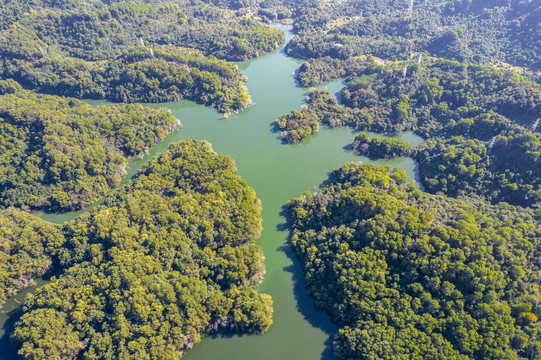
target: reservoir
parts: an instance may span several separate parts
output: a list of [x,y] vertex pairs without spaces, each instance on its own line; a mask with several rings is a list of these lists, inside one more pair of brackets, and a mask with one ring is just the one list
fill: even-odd
[[[253,60],[237,64],[249,80],[246,84],[254,104],[247,109],[226,119],[213,109],[187,101],[147,105],[153,107],[167,107],[183,124],[183,128],[175,131],[160,144],[153,148],[145,158],[134,161],[124,182],[128,181],[142,165],[168,147],[171,142],[187,139],[204,139],[211,142],[215,151],[233,158],[237,164],[238,172],[256,192],[263,205],[263,232],[259,241],[265,256],[266,275],[259,291],[272,295],[274,306],[274,324],[265,335],[224,335],[208,336],[192,349],[185,352],[184,358],[191,360],[240,360],[269,359],[294,360],[335,359],[332,353],[332,338],[335,331],[327,315],[316,310],[304,287],[304,282],[300,266],[289,249],[287,220],[283,215],[283,208],[287,201],[307,191],[315,192],[326,179],[331,170],[351,161],[400,167],[406,171],[409,179],[415,179],[416,167],[414,161],[409,158],[376,161],[357,155],[349,149],[357,132],[348,128],[330,129],[321,126],[319,133],[306,139],[302,144],[285,145],[274,128],[274,122],[279,115],[294,110],[300,110],[309,89],[299,87],[294,78],[294,73],[302,63],[285,55],[282,48]],[[17,302],[23,301],[26,290],[8,300],[0,315],[0,360],[14,359],[14,352],[7,340],[15,315],[6,313],[7,308],[14,309]],[[59,223],[75,218],[80,212],[42,216],[48,221]],[[325,84],[330,92],[337,93],[343,85],[341,81]],[[410,133],[401,135],[414,146],[421,142],[420,138]],[[283,28],[286,34],[286,43],[293,37],[293,33]]]

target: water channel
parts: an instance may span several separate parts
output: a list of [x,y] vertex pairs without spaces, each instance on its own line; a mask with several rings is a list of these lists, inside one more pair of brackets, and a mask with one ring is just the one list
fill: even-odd
[[[273,132],[273,123],[279,115],[295,109],[300,110],[309,89],[299,87],[294,78],[294,73],[301,63],[286,56],[282,48],[259,58],[238,64],[241,70],[249,79],[246,85],[254,103],[251,107],[226,119],[212,109],[186,101],[148,105],[154,107],[167,107],[184,125],[151,150],[145,158],[134,161],[125,183],[147,161],[168,147],[171,142],[189,138],[209,140],[216,152],[230,156],[236,161],[238,172],[255,190],[263,205],[263,232],[259,242],[265,254],[266,276],[259,290],[271,295],[274,302],[274,324],[265,335],[221,336],[210,336],[185,353],[184,358],[189,360],[290,359],[301,360],[334,359],[332,352],[332,336],[336,330],[331,324],[328,316],[316,310],[304,287],[304,282],[300,266],[288,248],[288,233],[286,221],[282,214],[284,204],[290,199],[299,196],[305,191],[316,191],[332,169],[351,161],[396,166],[405,170],[409,179],[415,178],[415,162],[409,158],[376,161],[354,154],[349,148],[356,133],[349,129],[328,129],[321,127],[320,132],[298,145],[283,145],[278,133]],[[6,342],[17,314],[7,314],[6,309],[14,310],[24,297],[27,290],[8,300],[0,315],[0,360],[14,359],[14,351]],[[68,213],[42,216],[48,221],[59,223],[75,218],[79,213]],[[415,145],[421,142],[420,138],[408,132],[401,137]],[[340,80],[326,85],[329,91],[337,93],[343,85]],[[283,28],[288,42],[294,34]]]

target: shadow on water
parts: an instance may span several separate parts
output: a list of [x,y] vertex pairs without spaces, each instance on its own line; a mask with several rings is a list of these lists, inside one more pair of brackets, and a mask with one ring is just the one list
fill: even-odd
[[349,143],[344,146],[343,147],[344,151],[346,151],[350,152],[354,151],[353,146],[353,144],[351,143]]
[[[341,105],[342,105],[341,97],[343,89],[343,88],[338,91],[334,93],[334,96],[337,101],[338,104]],[[345,81],[342,81],[342,84],[345,85]]]
[[325,349],[321,355],[321,360],[338,360],[333,351],[333,339],[338,330],[338,328],[330,322],[329,315],[324,312],[317,309],[312,298],[305,287],[306,283],[301,265],[291,245],[291,237],[290,218],[285,204],[281,209],[280,216],[284,221],[276,226],[277,231],[283,232],[288,231],[287,243],[278,249],[286,255],[291,262],[291,265],[284,267],[283,270],[291,274],[293,283],[293,292],[299,313],[303,315],[304,319],[314,327],[318,328],[324,332],[328,337],[324,343]]
[[39,289],[50,281],[53,276],[58,277],[63,273],[63,270],[55,268],[44,275],[42,277],[35,280],[35,284],[25,288],[16,294],[8,298],[4,305],[0,309],[0,322],[2,325],[0,328],[0,360],[18,360],[23,358],[17,354],[17,349],[10,341],[10,337],[14,330],[16,322],[18,321],[23,314],[22,309],[23,304],[27,296],[34,294]]
[[273,121],[269,126],[272,133],[276,134],[280,139],[281,144],[284,145],[288,145],[289,143],[286,137],[285,137],[281,135],[282,131],[278,125],[277,121]]
[[10,340],[10,336],[14,330],[15,323],[17,322],[22,314],[19,308],[8,313],[9,318],[3,325],[0,330],[3,334],[0,337],[0,359],[11,360],[18,360],[23,358],[18,355],[16,347],[11,344]]

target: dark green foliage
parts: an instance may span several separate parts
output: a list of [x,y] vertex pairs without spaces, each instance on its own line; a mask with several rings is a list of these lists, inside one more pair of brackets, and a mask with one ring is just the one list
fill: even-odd
[[[341,99],[345,106],[339,106],[330,93],[313,89],[308,100],[309,104],[298,118],[310,119],[314,128],[318,122],[334,126],[346,125],[359,130],[392,133],[398,133],[405,130],[413,130],[422,136],[433,140],[419,146],[413,155],[419,163],[422,184],[431,192],[442,192],[454,196],[465,195],[482,197],[492,202],[506,201],[514,205],[535,206],[540,202],[541,186],[539,134],[539,124],[532,135],[528,130],[532,129],[541,112],[541,86],[511,72],[482,66],[440,59],[426,59],[420,64],[410,62],[380,66],[371,58],[353,63],[351,77],[342,92]],[[395,144],[398,149],[391,151],[391,139],[379,144],[388,148],[370,151],[368,142],[362,152],[382,157],[410,153],[399,149],[404,144]],[[304,68],[307,75],[298,75],[311,80],[312,64]],[[487,148],[492,141],[493,146],[487,154]],[[362,144],[358,144],[354,147],[359,150]]]
[[354,56],[371,54],[389,60],[406,60],[412,52],[426,52],[432,55],[460,61],[483,64],[507,63],[527,68],[535,72],[541,70],[541,61],[538,56],[541,51],[541,34],[539,30],[539,21],[541,10],[536,2],[519,0],[507,1],[458,0],[414,1],[411,15],[408,10],[410,1],[383,0],[371,1],[348,0],[339,2],[329,2],[325,1],[299,4],[296,12],[295,29],[298,34],[286,48],[289,55],[305,59],[330,57],[334,59],[346,60]]
[[82,98],[105,99],[117,102],[161,102],[187,99],[216,107],[221,113],[229,113],[243,109],[249,104],[250,98],[244,85],[246,79],[240,72],[237,65],[220,60],[207,58],[197,51],[193,50],[168,47],[140,48],[127,49],[118,57],[111,61],[92,63],[76,58],[60,59],[42,58],[32,63],[14,59],[4,74],[4,78],[14,78],[27,88],[44,93]]
[[143,153],[160,141],[178,125],[179,121],[167,111],[150,109],[137,105],[116,105],[95,107],[75,99],[44,95],[22,90],[12,81],[0,81],[0,86],[6,94],[0,96],[0,207],[21,206],[50,211],[79,209],[93,203],[118,183],[126,173],[129,157]]
[[39,290],[25,305],[25,312],[11,337],[21,349],[20,354],[26,359],[45,359],[69,357],[88,359],[111,358],[179,359],[182,351],[189,348],[206,334],[217,329],[230,329],[243,332],[259,333],[265,331],[271,324],[272,309],[270,296],[258,293],[250,286],[259,282],[262,271],[262,252],[255,242],[261,231],[260,202],[244,180],[234,174],[235,166],[231,159],[213,152],[208,142],[187,140],[172,144],[170,148],[139,171],[135,179],[107,197],[104,204],[62,227],[67,242],[61,249],[60,261],[67,269],[64,274]]
[[237,17],[224,10],[212,9],[202,5],[190,6],[171,3],[149,5],[130,2],[114,3],[107,7],[102,3],[81,3],[69,10],[35,6],[27,16],[20,17],[15,13],[27,10],[24,5],[14,2],[0,12],[0,16],[14,17],[12,26],[0,31],[0,78],[13,78],[26,88],[49,94],[125,102],[161,102],[188,99],[216,107],[220,112],[228,114],[242,109],[249,104],[249,97],[243,84],[246,80],[236,65],[214,57],[232,60],[245,60],[274,49],[283,41],[283,34],[276,29],[265,27],[250,19]]
[[513,72],[441,59],[424,59],[420,64],[412,61],[381,66],[374,58],[357,58],[344,61],[333,60],[329,63],[324,59],[304,64],[297,76],[308,83],[317,82],[317,77],[323,63],[328,64],[344,64],[330,72],[342,76],[346,75],[348,80],[341,96],[342,101],[346,107],[361,109],[373,118],[375,123],[371,129],[386,132],[398,132],[404,130],[415,130],[423,137],[465,135],[485,139],[516,128],[529,128],[537,119],[541,110],[541,86]]
[[[502,116],[490,117],[483,128],[469,130],[472,137],[495,135],[502,131],[521,125],[523,129],[531,126],[541,111],[541,86],[509,71],[439,59],[429,60],[420,64],[410,63],[379,66],[373,62],[368,64],[360,76],[349,81],[342,93],[342,101],[346,106],[364,109],[381,123],[381,127],[387,127],[395,130],[416,130],[424,137],[433,136],[457,130],[449,130],[459,122],[473,122],[469,119],[493,111]],[[511,122],[502,117],[510,118]],[[482,123],[478,121],[476,126]]]
[[345,60],[335,59],[327,57],[316,59],[311,59],[301,65],[297,74],[297,78],[300,84],[304,87],[317,85],[317,84],[334,80],[341,78],[357,76],[363,72],[372,62],[374,58],[362,56],[363,57],[352,57]]
[[369,135],[363,132],[356,136],[353,145],[353,149],[363,155],[379,158],[383,158],[387,159],[394,158],[401,156],[409,156],[412,152],[412,148],[410,143],[406,142],[399,138],[385,138],[377,137],[370,140]]
[[537,135],[527,132],[496,137],[492,146],[489,150],[490,143],[474,139],[466,140],[462,137],[454,137],[449,139],[435,138],[420,145],[416,150],[415,159],[419,162],[421,179],[427,190],[431,192],[443,192],[452,196],[466,195],[483,197],[493,202],[505,201],[511,204],[525,206],[541,206],[541,144]]
[[[514,73],[497,69],[445,60],[429,60],[419,64],[410,64],[407,68],[395,66],[382,67],[372,63],[363,70],[362,75],[349,81],[342,94],[342,100],[347,106],[360,109],[376,120],[380,128],[396,131],[401,130],[414,130],[422,136],[439,139],[421,145],[414,156],[420,165],[421,181],[431,193],[441,191],[452,196],[477,194],[493,202],[505,201],[515,205],[532,206],[540,201],[541,181],[538,132],[534,134],[527,133],[541,113],[541,86]],[[493,141],[492,151],[487,155],[487,146]],[[458,135],[463,140],[450,140]]]
[[34,279],[39,277],[52,268],[56,257],[65,240],[59,228],[24,212],[14,211],[0,211],[0,307],[7,297],[29,285]]
[[105,1],[92,2],[85,0],[71,3],[71,9],[54,6],[36,0],[30,8],[22,1],[10,1],[0,8],[0,17],[3,19],[0,40],[3,55],[28,60],[44,57],[41,50],[49,57],[73,57],[89,61],[111,60],[117,57],[125,50],[131,47],[139,46],[141,38],[145,45],[168,45],[198,49],[208,56],[213,55],[219,58],[236,61],[249,59],[274,49],[284,40],[284,35],[276,29],[264,26],[249,18],[238,16],[231,12],[214,8],[201,4],[189,4],[178,1],[159,1],[154,4],[144,4],[137,2],[113,2],[107,6]]
[[541,233],[531,211],[523,211],[507,205],[493,206],[470,199],[458,200],[422,193],[406,182],[403,170],[349,163],[332,172],[329,183],[316,194],[308,193],[287,203],[293,231],[292,244],[301,262],[306,278],[306,285],[318,306],[328,312],[340,328],[335,340],[335,350],[343,359],[506,359],[541,358],[537,318],[534,308],[538,301],[539,247]]

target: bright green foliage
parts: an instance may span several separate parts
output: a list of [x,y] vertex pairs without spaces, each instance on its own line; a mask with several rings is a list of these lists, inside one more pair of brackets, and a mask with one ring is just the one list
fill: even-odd
[[319,120],[310,113],[306,111],[301,112],[294,110],[289,114],[280,115],[276,123],[279,130],[281,130],[281,136],[289,143],[298,143],[307,137],[314,133],[317,133],[319,129]]
[[107,100],[118,102],[161,102],[188,99],[214,107],[226,114],[246,108],[250,99],[243,84],[246,80],[235,64],[220,60],[214,56],[232,60],[245,60],[274,49],[283,41],[283,33],[273,28],[265,27],[250,19],[238,17],[224,10],[211,9],[202,5],[183,5],[172,3],[148,5],[131,2],[112,3],[109,7],[100,2],[80,2],[68,10],[61,7],[34,4],[30,10],[27,5],[14,1],[1,8],[0,17],[12,25],[0,30],[0,78],[13,78],[26,88],[49,94]]
[[260,282],[262,271],[262,252],[254,242],[261,232],[260,202],[244,180],[234,174],[235,166],[231,159],[213,152],[208,142],[188,140],[172,144],[170,148],[139,171],[135,179],[107,197],[103,205],[63,226],[66,243],[61,249],[60,263],[68,268],[61,276],[40,289],[25,305],[25,312],[11,337],[21,348],[20,353],[26,359],[46,359],[68,357],[87,359],[179,359],[181,352],[201,340],[202,336],[217,329],[256,333],[264,332],[272,323],[272,301],[269,295],[259,293],[250,286]]
[[395,158],[401,156],[408,156],[411,154],[412,150],[411,144],[399,138],[385,138],[377,137],[370,140],[369,135],[363,132],[356,136],[353,145],[353,149],[364,155],[379,158],[387,158],[385,159]]
[[40,277],[53,266],[54,260],[65,240],[59,228],[24,212],[14,211],[0,211],[0,307],[8,296],[31,284],[33,279]]
[[539,297],[539,245],[541,233],[531,211],[520,211],[510,206],[494,206],[470,199],[458,200],[423,193],[406,182],[403,170],[350,163],[331,173],[329,184],[316,194],[307,193],[288,203],[292,229],[292,245],[301,262],[306,278],[306,286],[319,307],[327,311],[340,328],[335,340],[335,350],[343,359],[482,359],[489,360],[534,358],[541,359],[537,317],[534,309]]
[[78,209],[94,202],[118,183],[126,173],[129,157],[143,153],[160,141],[180,123],[169,111],[149,109],[138,105],[116,105],[95,107],[75,99],[36,94],[22,89],[14,81],[0,81],[0,88],[5,94],[0,96],[0,207],[21,206],[52,211]]

